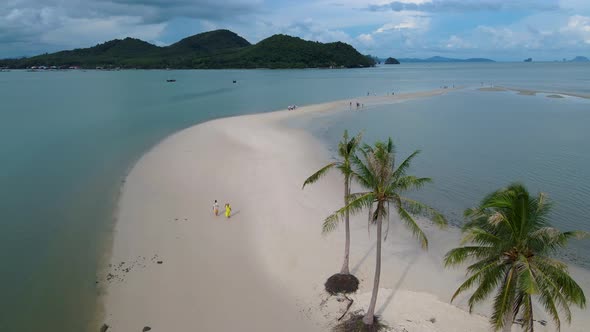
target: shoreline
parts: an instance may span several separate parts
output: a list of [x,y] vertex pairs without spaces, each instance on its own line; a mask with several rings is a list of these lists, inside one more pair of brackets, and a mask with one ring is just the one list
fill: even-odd
[[[244,329],[245,325],[261,330],[282,328],[288,330],[324,330],[328,321],[338,316],[341,305],[333,300],[321,303],[322,283],[329,274],[336,272],[341,262],[341,230],[323,238],[320,233],[321,220],[341,204],[338,175],[328,175],[326,181],[304,191],[299,190],[303,179],[328,160],[327,148],[305,131],[286,127],[284,120],[335,111],[348,111],[350,100],[362,102],[369,106],[443,94],[457,89],[439,89],[430,91],[391,96],[363,97],[301,107],[294,111],[278,111],[211,120],[180,131],[167,137],[143,155],[130,169],[121,187],[113,227],[109,264],[101,274],[101,286],[106,276],[103,319],[111,331],[139,330],[144,326],[171,331],[206,326],[210,330]],[[446,293],[454,291],[449,282],[457,282],[462,272],[445,270],[446,280],[428,280],[430,273],[442,273],[435,248],[450,240],[457,241],[456,234],[426,227],[432,247],[429,252],[422,252],[414,240],[404,238],[408,233],[400,228],[400,235],[385,243],[383,279],[394,279],[382,283],[378,305],[384,318],[391,324],[420,331],[487,331],[487,318],[477,315],[469,315],[462,309],[444,302]],[[362,283],[353,308],[364,308],[371,288],[372,252],[362,215],[350,220],[353,226],[353,246],[351,250],[351,268]],[[212,198],[230,194],[235,216],[229,220],[210,217]],[[226,277],[234,272],[236,266],[246,271],[235,279]],[[230,243],[219,245],[209,237],[219,235]],[[260,323],[255,315],[273,313],[272,318]],[[228,315],[242,325],[219,321]],[[222,305],[223,310],[209,312],[211,304]],[[323,258],[312,261],[301,259],[315,254]],[[209,283],[192,290],[201,278]],[[453,326],[458,318],[466,323],[461,328]],[[244,298],[254,301],[235,306],[233,301],[242,302]],[[243,291],[243,286],[253,286],[254,292]],[[211,289],[222,290],[227,294],[211,293]],[[255,302],[261,297],[269,303]],[[310,248],[301,248],[303,240]],[[212,267],[201,273],[202,266]],[[217,294],[230,299],[218,299]],[[255,326],[249,323],[268,324]]]
[[[108,226],[104,230],[101,243],[102,250],[97,260],[98,264],[97,271],[97,300],[95,313],[92,320],[88,324],[89,331],[95,331],[100,330],[104,322],[106,316],[106,312],[104,304],[104,298],[108,292],[108,288],[103,279],[99,277],[108,273],[109,265],[113,255],[113,247],[115,238],[115,234],[120,208],[120,199],[123,193],[124,187],[128,177],[136,165],[144,155],[141,155],[133,161],[120,178],[118,187],[114,189],[115,193],[112,198],[113,202],[113,208]],[[146,153],[148,153],[161,143],[159,141],[155,146],[151,147]]]
[[487,92],[507,92],[505,91],[517,92],[517,94],[527,96],[534,96],[537,94],[546,94],[548,98],[562,98],[565,96],[580,98],[585,99],[590,99],[590,95],[587,95],[579,93],[561,92],[555,91],[537,90],[509,87],[498,85],[492,86],[486,86],[477,88],[478,91]]

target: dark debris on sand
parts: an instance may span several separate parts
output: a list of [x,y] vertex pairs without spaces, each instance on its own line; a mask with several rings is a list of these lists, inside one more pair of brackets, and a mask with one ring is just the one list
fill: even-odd
[[330,295],[343,294],[349,294],[358,291],[359,281],[355,276],[351,274],[343,274],[337,273],[328,278],[328,279],[324,285],[326,290]]
[[369,325],[364,324],[363,320],[364,314],[362,311],[357,311],[350,314],[349,318],[343,321],[332,328],[332,332],[382,332],[390,330],[389,326],[382,322],[378,316],[375,316],[373,324]]
[[[162,264],[164,262],[160,260],[159,261],[159,257],[156,253],[154,256],[148,259],[147,257],[143,256],[138,256],[126,262],[122,261],[116,264],[108,264],[109,270],[103,279],[107,282],[123,282],[125,279],[125,275],[135,270],[139,269],[143,269],[147,267],[149,261],[152,263]],[[96,282],[98,285],[99,281]]]

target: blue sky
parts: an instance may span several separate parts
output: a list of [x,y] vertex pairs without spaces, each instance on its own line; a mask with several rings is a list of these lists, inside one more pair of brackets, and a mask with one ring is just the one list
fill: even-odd
[[343,41],[352,45],[362,52],[383,57],[427,57],[437,55],[457,57],[486,57],[498,60],[521,60],[529,56],[539,60],[554,60],[581,55],[590,57],[590,0],[396,0],[278,0],[228,0],[224,1],[198,0],[2,0],[0,4],[0,58],[31,55],[60,50],[91,46],[113,38],[135,37],[160,45],[167,45],[192,34],[222,28],[233,30],[253,43],[277,33],[284,33],[322,42]]

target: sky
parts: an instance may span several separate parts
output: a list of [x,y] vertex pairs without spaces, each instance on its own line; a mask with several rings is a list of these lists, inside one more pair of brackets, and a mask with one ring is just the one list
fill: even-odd
[[50,0],[0,0],[0,58],[27,56],[73,48],[89,47],[114,38],[134,37],[162,46],[171,44],[187,36],[216,29],[228,29],[255,43],[274,34],[281,33],[321,42],[343,41],[352,45],[362,53],[385,57],[392,56],[396,58],[442,56],[463,58],[484,57],[502,61],[519,61],[530,56],[536,60],[559,60],[580,55],[590,57],[590,0],[316,0]]

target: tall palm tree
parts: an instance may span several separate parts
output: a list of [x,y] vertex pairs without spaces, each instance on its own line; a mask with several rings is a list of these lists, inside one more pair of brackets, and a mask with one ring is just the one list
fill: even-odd
[[389,208],[392,204],[399,215],[401,220],[420,241],[423,248],[427,248],[428,241],[424,233],[412,216],[412,213],[424,213],[429,215],[436,224],[443,226],[447,223],[445,218],[433,209],[417,201],[400,196],[403,192],[421,187],[425,184],[431,182],[431,178],[420,178],[406,174],[412,161],[420,151],[416,151],[395,168],[395,149],[391,138],[386,142],[378,142],[373,146],[365,145],[361,150],[362,159],[354,156],[353,161],[355,168],[355,178],[367,191],[350,195],[350,202],[345,206],[337,211],[326,219],[323,225],[323,232],[331,231],[342,217],[350,212],[356,213],[363,209],[368,208],[370,212],[369,221],[377,226],[375,275],[370,305],[363,319],[364,325],[372,325],[374,321],[374,314],[379,287],[381,266],[381,246],[383,234],[382,229],[383,220],[389,215]]
[[[313,184],[326,174],[329,170],[337,168],[344,177],[344,204],[348,206],[348,200],[350,193],[350,188],[353,172],[351,165],[351,161],[356,152],[357,148],[360,144],[362,137],[360,133],[356,137],[349,138],[347,129],[345,130],[342,139],[338,145],[338,154],[340,159],[326,165],[305,180],[303,187],[304,189],[307,184]],[[350,274],[349,265],[350,243],[350,236],[349,215],[347,211],[344,218],[345,226],[345,242],[344,259],[340,273],[343,274]]]
[[561,323],[559,315],[560,310],[565,316],[567,321],[571,322],[571,312],[569,306],[573,304],[583,308],[586,302],[583,291],[569,275],[566,265],[551,256],[558,250],[565,247],[569,239],[585,237],[585,233],[576,231],[562,232],[550,226],[548,220],[551,204],[543,193],[532,197],[523,185],[516,183],[506,188],[493,192],[483,199],[478,207],[466,210],[465,214],[467,221],[463,228],[464,235],[463,246],[449,251],[445,257],[445,266],[451,266],[471,261],[467,269],[468,278],[456,291],[452,297],[451,302],[460,294],[472,287],[476,287],[468,302],[471,311],[473,306],[495,292],[490,322],[495,330],[510,331],[514,321],[519,315],[525,331],[533,331],[533,296],[537,299],[555,323],[559,331]]

